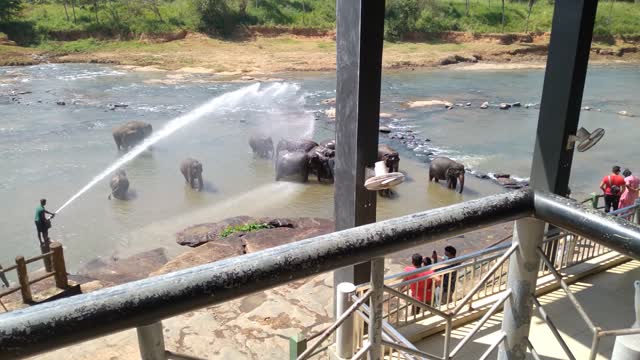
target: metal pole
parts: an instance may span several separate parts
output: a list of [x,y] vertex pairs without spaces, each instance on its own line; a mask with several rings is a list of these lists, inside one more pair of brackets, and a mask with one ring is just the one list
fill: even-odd
[[[385,1],[345,0],[338,0],[336,5],[337,33],[336,39],[337,53],[336,124],[336,154],[334,214],[337,231],[376,222],[376,192],[366,190],[364,186],[366,167],[372,167],[377,159],[383,38]],[[334,290],[341,282],[350,282],[357,285],[369,281],[370,264],[367,262],[334,271]]]
[[[352,315],[347,318],[337,330],[336,335],[336,351],[339,358],[346,359],[350,359],[354,354],[354,316]],[[352,295],[355,294],[356,288],[354,284],[345,282],[338,284],[337,291],[338,296],[337,301],[337,314],[340,315],[344,314],[346,310],[350,308],[353,304]]]
[[149,325],[137,327],[137,333],[141,359],[144,360],[166,360],[165,347],[164,343],[162,322],[159,321]]
[[384,257],[380,257],[371,260],[371,284],[370,309],[371,307],[370,315],[369,330],[368,334],[371,347],[369,354],[369,360],[382,360],[382,327],[383,305],[384,279]]
[[544,222],[530,218],[526,218],[515,221],[514,235],[512,242],[519,247],[510,257],[507,288],[512,290],[511,300],[505,303],[502,330],[506,335],[506,340],[500,346],[498,354],[498,360],[524,360],[527,352],[528,336],[530,327],[533,303],[531,298],[534,294],[536,285],[540,258],[536,250],[542,242],[544,231]]

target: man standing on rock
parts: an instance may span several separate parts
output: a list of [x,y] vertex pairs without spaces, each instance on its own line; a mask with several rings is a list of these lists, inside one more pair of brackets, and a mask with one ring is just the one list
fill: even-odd
[[[43,254],[50,251],[50,240],[48,236],[48,230],[51,226],[50,219],[55,218],[55,213],[50,212],[45,209],[46,199],[40,199],[40,205],[36,208],[35,215],[35,223],[37,231],[40,244],[41,251]],[[50,264],[47,260],[49,259],[45,257],[45,266],[47,271],[50,271]],[[52,215],[49,219],[46,218],[46,214]]]

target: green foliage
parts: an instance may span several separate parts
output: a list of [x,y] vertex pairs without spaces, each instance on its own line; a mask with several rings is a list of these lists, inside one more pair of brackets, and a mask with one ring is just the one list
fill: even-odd
[[[239,28],[247,25],[280,26],[296,28],[331,29],[335,27],[335,11],[336,0],[60,0],[37,0],[22,3],[18,0],[0,0],[0,30],[22,45],[51,40],[76,40],[90,37],[101,38],[135,39],[142,34],[155,34],[173,32],[184,29],[194,31],[201,31],[223,37],[231,35]],[[476,33],[501,33],[502,8],[500,0],[470,0],[467,12],[467,0],[386,0],[385,38],[392,41],[401,40],[409,33],[420,32],[466,31]],[[597,36],[628,35],[640,35],[640,3],[607,0],[600,1],[594,32]],[[505,1],[505,21],[504,32],[522,32],[527,27],[528,1]],[[553,1],[535,0],[527,30],[536,32],[550,31],[553,12]],[[20,4],[25,4],[21,11]]]
[[273,228],[269,225],[264,223],[254,223],[250,224],[241,225],[233,226],[229,226],[219,235],[224,238],[234,233],[239,232],[250,232],[259,230]]
[[6,21],[11,19],[15,16],[18,15],[22,7],[21,0],[0,0],[0,22]]

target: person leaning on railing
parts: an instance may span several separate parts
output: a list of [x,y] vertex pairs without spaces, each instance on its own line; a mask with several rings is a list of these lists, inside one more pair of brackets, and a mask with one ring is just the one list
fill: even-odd
[[[432,298],[432,291],[434,287],[433,283],[435,279],[436,285],[439,281],[438,278],[433,278],[431,277],[421,281],[412,282],[409,286],[411,292],[411,296],[418,301],[424,303],[430,303]],[[416,253],[412,255],[412,266],[405,267],[404,272],[412,271],[421,268],[423,263],[423,258],[421,254]],[[434,270],[430,269],[429,270],[411,275],[403,279],[403,281],[407,281],[428,276],[434,273]],[[418,307],[413,305],[412,310],[412,314],[417,314],[422,310]]]

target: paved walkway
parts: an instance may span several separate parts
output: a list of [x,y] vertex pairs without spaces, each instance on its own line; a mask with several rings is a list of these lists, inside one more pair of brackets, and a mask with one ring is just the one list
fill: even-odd
[[[634,304],[634,289],[633,282],[640,279],[640,261],[631,261],[580,281],[570,286],[573,293],[596,325],[606,330],[627,328],[635,321]],[[588,359],[592,338],[592,333],[565,295],[563,290],[558,290],[544,296],[539,299],[547,313],[559,329],[565,341],[577,359]],[[546,324],[540,317],[532,318],[531,341],[542,360],[566,359],[567,357]],[[471,360],[479,358],[497,338],[501,326],[502,312],[490,319],[472,341],[467,344],[455,359]],[[436,335],[415,344],[418,349],[437,354],[442,354],[444,336]],[[610,359],[615,339],[608,337],[601,340],[597,359]],[[476,323],[472,323],[452,331],[452,349],[467,335]],[[495,352],[490,358],[495,358]]]

